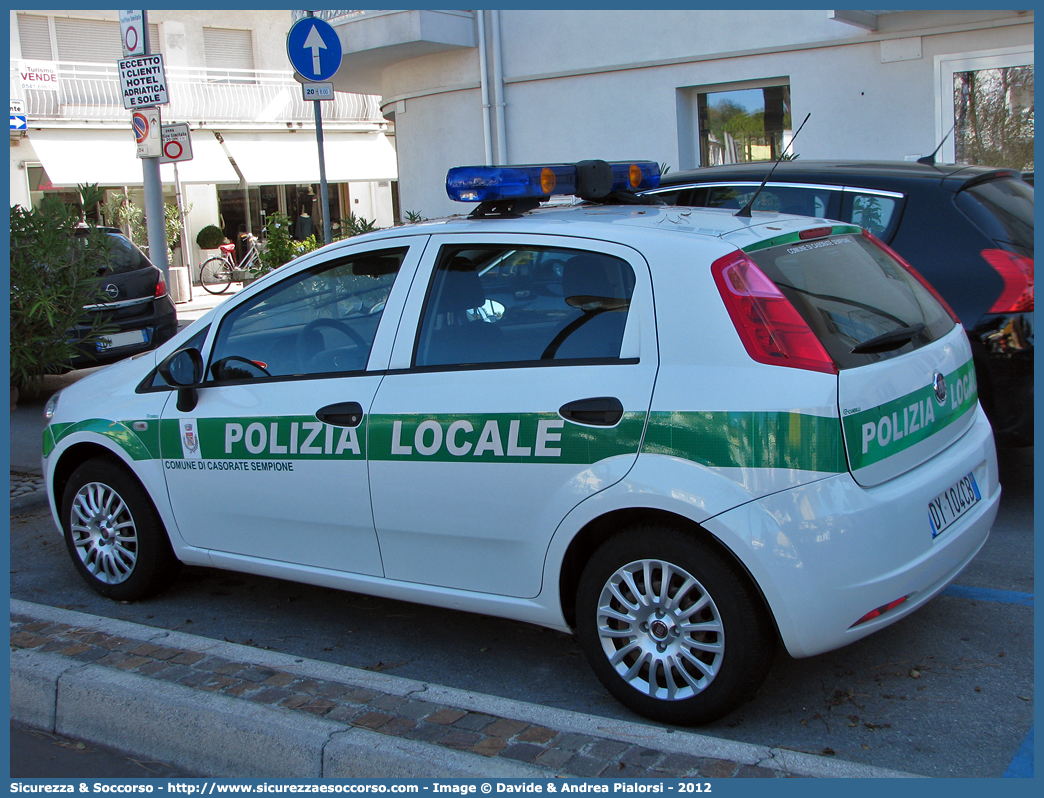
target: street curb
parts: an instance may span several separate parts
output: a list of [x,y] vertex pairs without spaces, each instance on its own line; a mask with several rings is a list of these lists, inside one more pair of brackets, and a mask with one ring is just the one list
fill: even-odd
[[248,778],[390,777],[407,778],[429,777],[462,778],[489,775],[505,778],[549,778],[546,769],[508,761],[489,761],[476,754],[444,750],[331,721],[289,713],[95,665],[72,663],[56,654],[17,651],[11,655],[11,719],[58,734],[112,747],[139,756],[177,764],[182,769],[216,776]]
[[45,490],[38,490],[30,493],[15,497],[10,500],[10,515],[17,515],[29,510],[33,510],[48,506],[48,498]]
[[[302,777],[479,777],[547,778],[558,775],[555,770],[390,736],[327,719],[299,716],[288,719],[287,712],[157,679],[78,662],[53,654],[26,649],[11,653],[11,716],[15,720],[60,734],[112,746],[211,775],[258,775]],[[795,752],[714,738],[700,734],[599,717],[425,683],[384,673],[377,673],[12,599],[10,613],[60,623],[281,670],[306,678],[341,682],[395,696],[423,694],[425,700],[468,711],[519,720],[553,729],[674,753],[732,761],[793,776],[828,778],[911,778],[910,774]],[[230,760],[226,750],[238,751]]]

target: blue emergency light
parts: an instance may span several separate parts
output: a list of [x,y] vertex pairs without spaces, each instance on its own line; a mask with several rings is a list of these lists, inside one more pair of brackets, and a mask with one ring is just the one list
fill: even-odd
[[660,171],[658,164],[648,161],[624,162],[609,162],[593,160],[569,164],[455,167],[448,171],[446,182],[448,196],[454,201],[487,203],[521,199],[545,200],[554,195],[574,195],[586,200],[601,200],[615,192],[632,192],[654,188],[659,185]]

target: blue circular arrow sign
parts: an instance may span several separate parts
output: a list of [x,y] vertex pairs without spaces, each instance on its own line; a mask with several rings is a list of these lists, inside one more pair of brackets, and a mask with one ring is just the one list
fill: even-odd
[[298,73],[308,82],[325,81],[334,75],[339,68],[342,56],[341,43],[335,31],[328,23],[313,17],[306,17],[297,21],[291,28],[287,37],[287,52],[290,62]]

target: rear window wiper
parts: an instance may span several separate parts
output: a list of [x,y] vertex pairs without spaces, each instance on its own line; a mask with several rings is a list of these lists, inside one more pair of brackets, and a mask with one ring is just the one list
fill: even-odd
[[895,329],[862,342],[852,348],[851,352],[855,354],[884,352],[899,348],[907,343],[924,330],[926,326],[923,322]]

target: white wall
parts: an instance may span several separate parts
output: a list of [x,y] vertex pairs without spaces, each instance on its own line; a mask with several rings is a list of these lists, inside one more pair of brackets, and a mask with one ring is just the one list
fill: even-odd
[[[668,163],[673,170],[694,167],[698,148],[686,103],[707,87],[780,77],[790,84],[794,125],[812,113],[794,148],[802,158],[899,159],[930,153],[939,143],[937,102],[953,101],[936,97],[934,56],[1033,44],[1032,14],[1012,11],[924,11],[883,15],[878,33],[828,19],[826,11],[501,11],[507,163],[639,158]],[[395,120],[401,210],[418,210],[428,217],[467,212],[470,206],[449,201],[443,188],[447,168],[484,162],[477,47],[411,59],[386,67],[382,73],[382,109]]]
[[[185,206],[192,205],[191,209],[186,215],[186,229],[191,255],[191,275],[194,283],[199,281],[199,267],[204,254],[194,242],[199,231],[204,227],[211,224],[219,226],[218,196],[216,187],[212,185],[182,185],[182,195]],[[205,255],[218,254],[218,251],[207,251]]]
[[394,222],[390,181],[362,181],[349,183],[350,206],[342,211],[342,216],[348,219],[348,212],[367,221],[374,221],[378,228],[392,227]]
[[28,138],[16,139],[12,138],[10,150],[10,205],[20,205],[28,210],[32,207],[28,183],[28,175],[24,165],[25,160],[37,160]]

